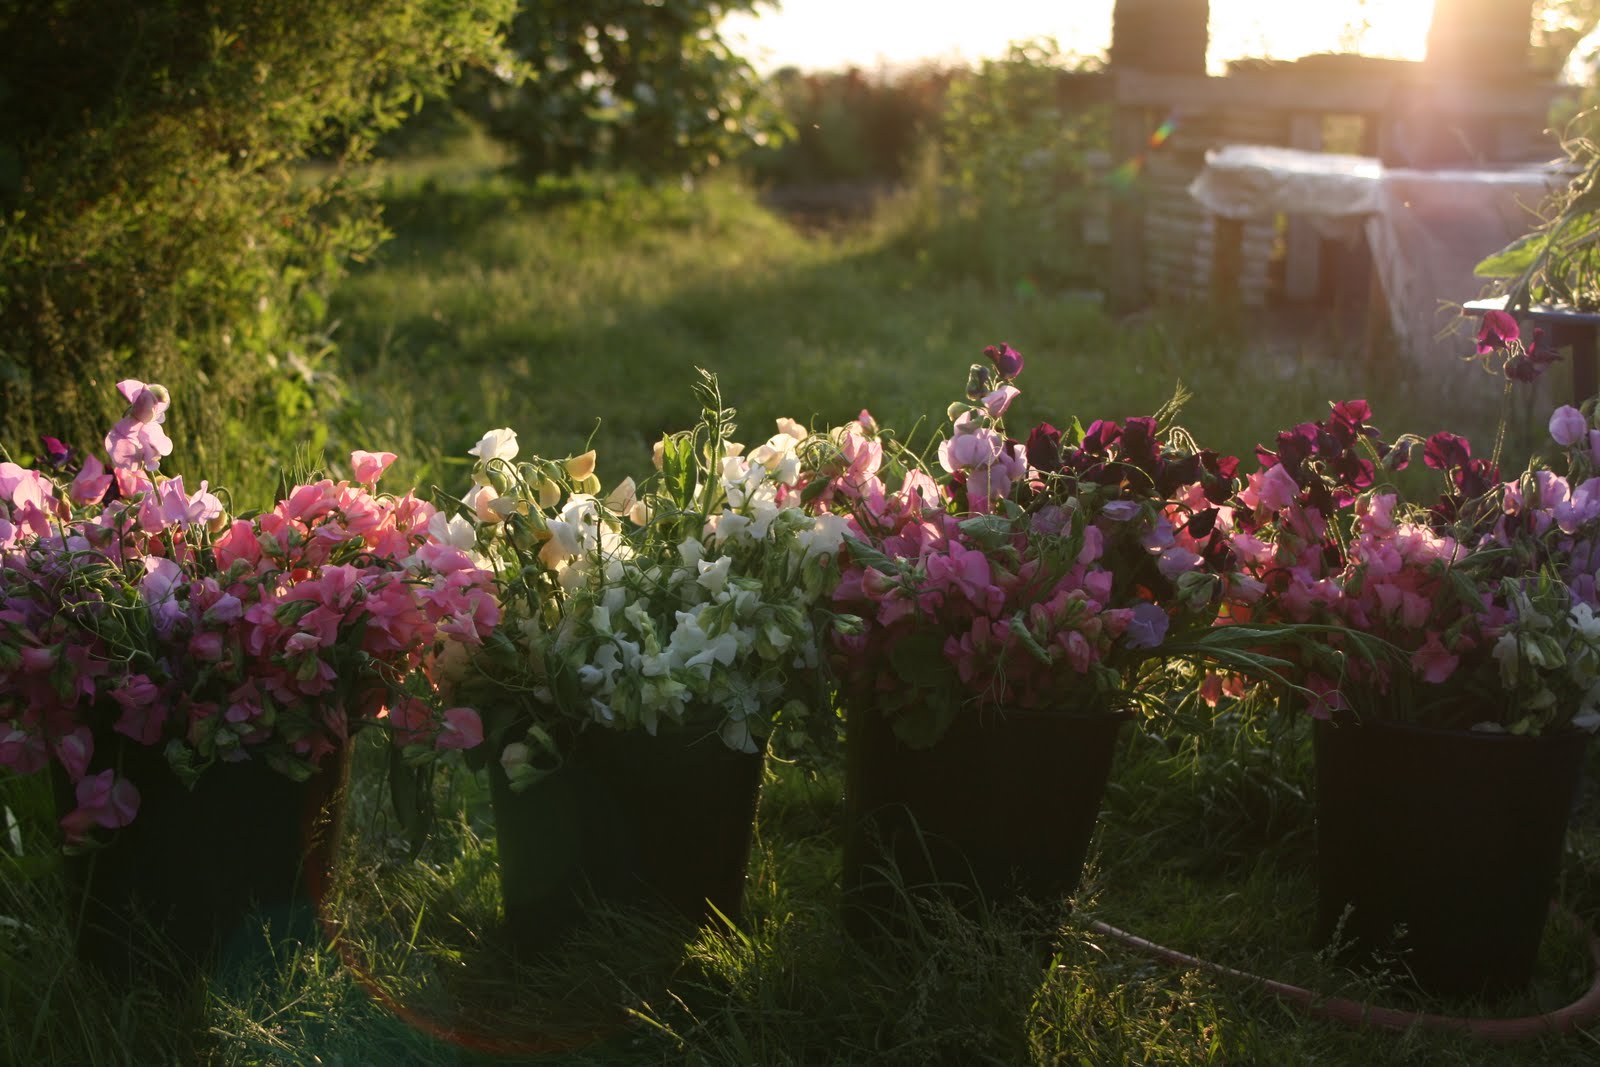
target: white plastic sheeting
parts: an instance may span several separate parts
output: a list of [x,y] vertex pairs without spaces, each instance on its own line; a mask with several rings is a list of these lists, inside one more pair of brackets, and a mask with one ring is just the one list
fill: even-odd
[[1392,329],[1407,350],[1423,360],[1442,350],[1459,356],[1461,343],[1442,336],[1457,325],[1454,307],[1480,294],[1485,282],[1472,274],[1475,264],[1536,226],[1538,205],[1566,179],[1555,165],[1496,169],[1428,171],[1384,168],[1376,158],[1311,152],[1271,146],[1233,145],[1208,152],[1206,166],[1188,189],[1193,197],[1214,214],[1236,219],[1283,213],[1308,218],[1327,236],[1364,231],[1389,310]]

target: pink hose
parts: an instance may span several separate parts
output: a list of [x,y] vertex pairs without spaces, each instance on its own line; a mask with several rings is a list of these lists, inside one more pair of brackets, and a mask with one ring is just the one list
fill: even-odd
[[1318,1018],[1358,1027],[1369,1027],[1397,1031],[1416,1026],[1462,1032],[1479,1039],[1496,1042],[1511,1042],[1544,1035],[1569,1033],[1600,1017],[1600,939],[1581,920],[1553,901],[1552,910],[1586,936],[1595,974],[1586,992],[1575,1001],[1552,1012],[1515,1018],[1488,1018],[1455,1016],[1406,1011],[1367,1004],[1345,998],[1325,996],[1310,990],[1201,959],[1155,943],[1102,922],[1091,920],[1088,925],[1092,930],[1170,964],[1193,968],[1246,981]]

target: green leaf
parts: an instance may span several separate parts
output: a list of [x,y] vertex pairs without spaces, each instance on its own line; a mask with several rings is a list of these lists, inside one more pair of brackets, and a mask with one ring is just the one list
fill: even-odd
[[926,700],[913,708],[898,713],[893,720],[894,734],[906,745],[915,749],[923,749],[931,747],[945,735],[959,710],[954,689],[946,688],[936,693],[930,692]]
[[896,644],[890,654],[890,663],[898,677],[917,688],[940,688],[957,680],[955,668],[943,654],[943,637],[935,632],[923,630],[913,634]]
[[959,522],[960,529],[985,549],[994,550],[1005,547],[1013,532],[1012,524],[1004,515],[976,515]]
[[400,746],[391,744],[389,750],[389,783],[392,803],[397,817],[406,835],[412,859],[419,855],[433,817],[432,766],[417,768],[408,766]]
[[1523,236],[1499,251],[1481,260],[1474,268],[1474,275],[1480,277],[1500,278],[1520,276],[1531,268],[1534,263],[1546,250],[1548,243],[1548,234],[1536,233]]

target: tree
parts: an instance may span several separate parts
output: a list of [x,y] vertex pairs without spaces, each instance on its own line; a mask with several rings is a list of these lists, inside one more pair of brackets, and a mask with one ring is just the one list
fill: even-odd
[[538,174],[601,166],[627,169],[646,174],[678,174],[702,171],[779,132],[783,122],[764,97],[752,67],[723,39],[718,26],[727,13],[755,11],[771,0],[523,0],[507,40],[524,67],[464,81],[460,98],[465,108],[482,119],[491,133],[516,148],[524,168]]
[[[115,415],[112,382],[131,375],[193,392],[174,408],[178,446],[242,461],[267,455],[262,433],[309,433],[314,426],[320,356],[327,350],[323,296],[348,260],[368,253],[384,236],[374,204],[350,182],[344,164],[360,159],[376,133],[397,124],[425,94],[441,93],[464,63],[497,61],[499,30],[511,15],[513,0],[365,0],[360,5],[291,0],[0,0],[0,412],[0,443],[15,455],[33,453],[40,433],[91,446]],[[299,164],[328,143],[341,145],[340,159],[312,175]]]

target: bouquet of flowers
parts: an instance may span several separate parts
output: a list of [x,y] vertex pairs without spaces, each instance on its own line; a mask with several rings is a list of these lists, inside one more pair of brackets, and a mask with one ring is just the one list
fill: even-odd
[[843,535],[845,521],[834,515],[812,516],[799,506],[800,449],[809,432],[793,420],[779,420],[778,433],[750,452],[732,440],[734,411],[723,406],[714,378],[701,372],[702,418],[694,428],[665,436],[654,451],[655,476],[642,488],[628,478],[602,497],[593,452],[559,461],[536,458],[518,462],[519,446],[513,430],[491,430],[476,446],[475,486],[463,501],[476,520],[476,542],[496,570],[510,623],[482,660],[482,679],[512,701],[532,721],[524,737],[509,742],[500,761],[514,787],[525,788],[558,764],[564,744],[581,729],[715,732],[729,748],[754,755],[779,731],[784,747],[806,748],[808,723],[821,738],[836,732],[826,694],[818,692],[816,606],[832,585],[831,561]]
[[1205,631],[1215,617],[1222,587],[1209,562],[1226,552],[1218,509],[1233,493],[1234,460],[1201,448],[1168,421],[1181,397],[1155,416],[1060,429],[1041,423],[1021,442],[1006,435],[1002,417],[1017,395],[1023,358],[1008,346],[995,346],[970,370],[965,399],[949,406],[950,435],[937,446],[939,478],[877,427],[868,415],[834,433],[836,459],[815,464],[828,481],[826,490],[807,489],[817,505],[851,517],[835,605],[859,621],[836,640],[834,660],[845,692],[871,695],[906,744],[934,744],[957,715],[1019,709],[1113,710],[1132,700],[1135,668]]
[[[1227,598],[1230,619],[1254,624],[1321,623],[1331,628],[1323,656],[1300,663],[1312,715],[1325,718],[1337,711],[1440,727],[1531,734],[1573,726],[1591,729],[1600,724],[1600,626],[1595,580],[1600,540],[1600,436],[1583,412],[1563,406],[1549,420],[1552,437],[1563,450],[1560,472],[1536,462],[1515,481],[1501,482],[1496,457],[1474,458],[1468,440],[1447,432],[1384,443],[1361,400],[1334,405],[1330,418],[1278,434],[1276,451],[1258,449],[1261,467],[1235,501]],[[1424,464],[1443,475],[1444,494],[1428,506],[1406,502],[1395,488],[1376,484],[1379,469],[1402,470],[1420,447]]]
[[109,466],[91,454],[77,464],[63,445],[46,437],[42,470],[0,462],[0,765],[25,775],[58,763],[75,789],[76,807],[61,820],[69,843],[81,842],[92,827],[119,828],[135,818],[139,789],[96,753],[114,739],[160,748],[176,774],[190,782],[214,763],[257,759],[302,780],[360,724],[379,723],[415,758],[480,743],[482,726],[473,709],[449,706],[445,664],[492,632],[500,617],[492,577],[450,541],[443,515],[413,496],[378,495],[375,486],[394,454],[353,452],[353,481],[324,479],[295,487],[268,512],[232,516],[205,481],[194,488],[158,469],[173,447],[162,426],[171,398],[163,387],[127,379],[116,386],[130,407],[104,440]]

